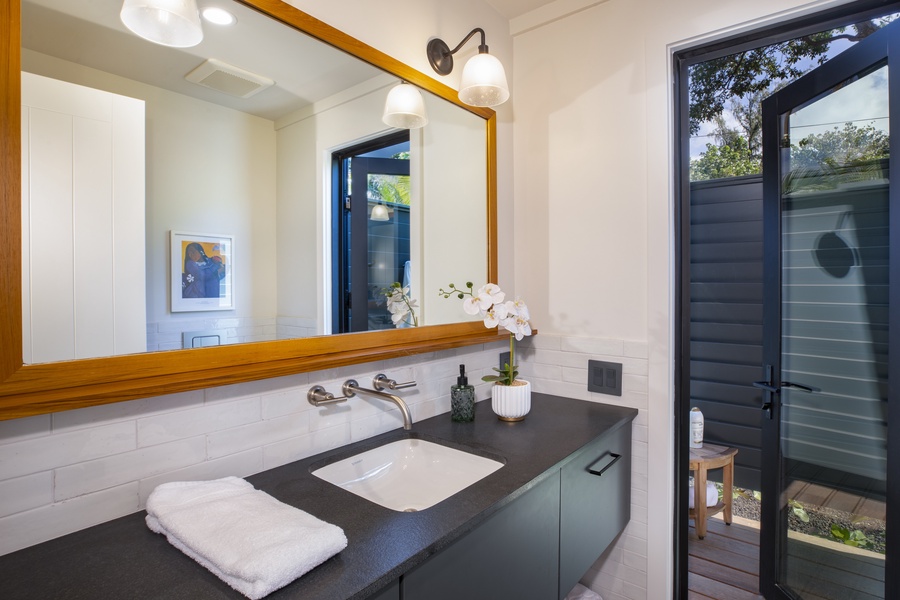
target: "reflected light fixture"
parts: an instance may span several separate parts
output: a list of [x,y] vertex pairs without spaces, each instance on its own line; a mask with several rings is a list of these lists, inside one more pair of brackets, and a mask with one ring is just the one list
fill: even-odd
[[401,82],[390,90],[387,96],[382,119],[385,124],[392,127],[407,129],[415,129],[424,126],[428,121],[423,98],[418,89],[414,86],[405,82]]
[[234,25],[237,21],[236,17],[226,9],[216,6],[209,6],[202,9],[201,14],[204,20],[215,25],[226,26]]
[[380,202],[373,206],[370,215],[370,220],[375,221],[389,221],[390,217],[388,209],[385,205]]
[[485,32],[480,28],[474,28],[452,51],[443,40],[436,38],[429,40],[427,47],[427,56],[432,67],[439,75],[449,75],[453,68],[453,55],[478,32],[482,38],[478,49],[479,53],[470,59],[463,68],[458,95],[462,102],[471,106],[493,107],[501,104],[507,100],[510,94],[504,69],[501,62],[488,52],[488,47],[485,42]]
[[149,41],[162,45],[181,48],[195,46],[203,40],[203,34],[196,0],[124,0],[120,15],[123,24],[135,34]]

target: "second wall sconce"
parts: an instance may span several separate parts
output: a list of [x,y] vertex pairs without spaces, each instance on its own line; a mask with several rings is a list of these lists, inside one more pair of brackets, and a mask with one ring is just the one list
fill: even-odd
[[489,53],[485,40],[485,32],[480,28],[474,28],[452,51],[444,41],[438,38],[431,39],[427,46],[427,56],[432,67],[439,75],[448,75],[453,70],[453,55],[478,32],[482,38],[478,49],[479,53],[467,61],[462,73],[458,95],[460,100],[468,105],[490,107],[499,105],[506,101],[510,94],[504,69],[501,62]]

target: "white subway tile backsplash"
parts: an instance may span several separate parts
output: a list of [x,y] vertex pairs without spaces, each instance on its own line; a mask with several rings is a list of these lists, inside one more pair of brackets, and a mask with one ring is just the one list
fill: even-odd
[[138,447],[144,447],[194,437],[207,433],[228,429],[248,423],[261,421],[260,398],[251,398],[219,405],[202,405],[196,408],[157,415],[137,420]]
[[562,337],[558,335],[546,334],[540,334],[535,336],[528,338],[519,343],[521,346],[535,349],[560,350]]
[[49,435],[51,434],[51,415],[48,414],[12,420],[0,421],[0,458],[4,454],[3,445],[18,442]]
[[0,518],[19,512],[32,509],[52,503],[53,499],[52,490],[52,471],[47,471],[18,478],[0,481]]
[[67,501],[55,503],[0,519],[0,554],[4,554],[138,511],[137,483],[133,482],[116,488],[104,490]]
[[588,353],[594,355],[601,354],[599,355],[624,356],[624,341],[620,340],[579,337],[566,337],[561,339],[561,350],[569,352],[575,352]]
[[182,468],[144,478],[139,481],[139,508],[143,509],[150,493],[160,484],[175,481],[203,481],[217,479],[229,476],[244,477],[264,470],[263,461],[263,450],[258,447],[248,451],[227,456],[221,459],[205,461]]
[[549,350],[539,349],[532,355],[531,360],[536,363],[565,367],[580,368],[587,369],[588,361],[594,357],[588,353],[566,352],[559,350]]
[[170,443],[152,446],[84,462],[57,469],[55,475],[54,498],[58,501],[76,497],[97,490],[109,488],[181,468],[204,461],[206,457],[204,437],[198,437]]
[[53,435],[49,440],[46,436],[0,446],[0,480],[9,479],[94,459],[104,456],[130,450],[136,447],[136,435],[134,422],[123,422]]
[[314,407],[307,400],[308,388],[291,388],[266,394],[261,396],[262,406],[262,418],[267,419],[310,410]]
[[308,457],[320,451],[314,444],[315,440],[313,433],[294,437],[267,445],[260,449],[262,456],[262,468],[258,470],[266,470]]
[[210,459],[217,458],[265,445],[307,433],[309,429],[309,412],[304,412],[252,423],[208,434],[206,438],[207,452]]
[[93,427],[98,424],[106,424],[159,414],[165,414],[174,411],[203,405],[203,391],[193,391],[92,407],[73,411],[67,411],[53,414],[53,429],[55,433],[84,428]]
[[303,373],[288,376],[241,383],[204,389],[206,403],[213,403],[232,400],[254,396],[261,396],[269,393],[278,392],[293,388],[307,388],[310,382],[309,374]]

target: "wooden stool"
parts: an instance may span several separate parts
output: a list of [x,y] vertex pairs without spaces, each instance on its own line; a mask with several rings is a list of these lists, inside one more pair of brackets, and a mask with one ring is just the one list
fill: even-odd
[[[707,517],[723,512],[724,522],[729,525],[732,523],[733,483],[733,461],[738,449],[704,443],[703,448],[691,448],[689,467],[694,474],[694,508],[689,511],[689,517],[694,519],[696,532],[700,539],[705,538],[707,527]],[[712,507],[707,507],[706,502],[707,474],[709,469],[723,468],[723,499]]]

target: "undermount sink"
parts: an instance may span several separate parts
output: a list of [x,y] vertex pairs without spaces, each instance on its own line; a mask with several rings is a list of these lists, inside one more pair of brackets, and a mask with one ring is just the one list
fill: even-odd
[[502,462],[417,438],[409,438],[388,443],[330,464],[313,471],[313,475],[384,507],[401,512],[414,512],[428,508],[464,489],[501,468]]

